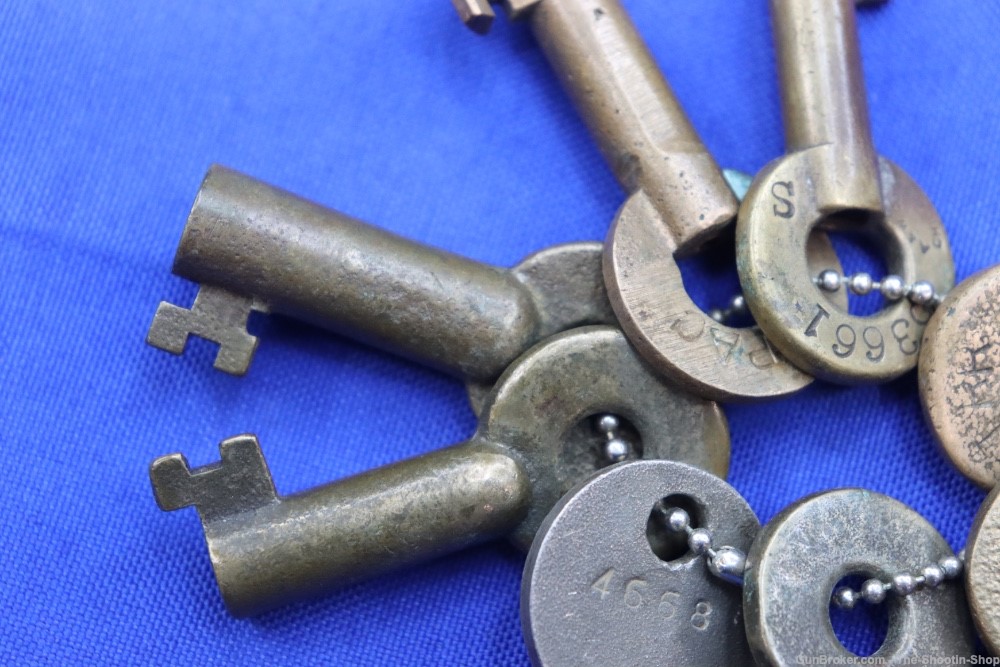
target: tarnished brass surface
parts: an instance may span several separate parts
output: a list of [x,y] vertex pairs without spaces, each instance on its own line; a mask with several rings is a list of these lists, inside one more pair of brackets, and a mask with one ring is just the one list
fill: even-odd
[[[690,255],[734,220],[738,204],[720,169],[701,141],[623,7],[615,0],[539,0],[525,13],[537,39],[629,197],[617,215],[606,242],[604,273],[610,300],[623,329],[644,356],[658,370],[695,393],[718,400],[755,400],[785,395],[805,387],[813,378],[787,363],[755,328],[734,328],[716,324],[693,303],[685,290],[675,258]],[[840,267],[827,240],[817,235],[814,245],[818,269]]]
[[[778,396],[791,391],[797,377],[799,389],[813,380],[784,361],[769,345],[757,327],[734,327],[716,322],[696,306],[685,290],[638,289],[643,283],[657,285],[682,282],[677,265],[665,251],[669,246],[669,235],[654,215],[627,215],[627,207],[617,217],[616,224],[633,224],[635,229],[612,235],[612,253],[620,269],[609,274],[609,279],[616,282],[619,274],[626,278],[620,289],[611,291],[621,301],[622,325],[634,346],[658,369],[672,368],[666,375],[694,393],[715,400],[739,401]],[[811,266],[818,272],[824,268],[840,268],[840,263],[827,237],[818,231],[810,239],[808,251]],[[471,405],[477,414],[492,385],[486,382],[469,382],[467,388]],[[751,176],[727,169],[724,176],[733,190],[739,193],[742,182],[749,184]],[[836,304],[846,307],[846,291],[827,295]],[[583,285],[585,280],[571,280],[566,285]],[[576,304],[595,301],[579,298]]]
[[1000,477],[1000,265],[983,271],[963,281],[943,300],[926,327],[919,359],[918,374],[921,400],[927,420],[945,453],[961,473],[982,487],[992,488]]
[[725,477],[729,461],[729,434],[719,406],[679,390],[657,378],[632,350],[621,332],[610,327],[585,327],[552,337],[528,351],[504,373],[484,406],[476,433],[467,442],[291,496],[277,495],[254,436],[239,436],[221,444],[222,462],[191,470],[180,453],[162,457],[152,464],[150,476],[158,503],[166,511],[194,504],[201,516],[211,561],[226,605],[235,616],[255,614],[284,603],[320,594],[332,588],[505,535],[525,551],[547,512],[568,489],[605,464],[598,445],[581,448],[581,441],[569,436],[581,422],[598,413],[611,412],[632,423],[639,435],[634,458],[679,460]]
[[771,0],[789,154],[767,165],[757,176],[741,206],[737,230],[737,265],[748,306],[767,337],[792,363],[813,375],[841,384],[887,382],[914,367],[928,313],[901,299],[870,317],[853,316],[843,307],[828,307],[813,280],[817,275],[807,261],[806,244],[814,228],[857,232],[869,236],[884,252],[889,271],[909,281],[931,281],[937,293],[944,293],[954,285],[954,268],[946,235],[936,211],[918,185],[893,163],[877,156],[871,142],[855,29],[853,0]]
[[173,273],[201,284],[201,291],[191,310],[161,302],[147,339],[150,344],[180,355],[191,333],[221,344],[215,367],[234,374],[245,374],[258,341],[246,331],[246,323],[251,310],[286,314],[469,379],[492,383],[517,356],[544,337],[576,326],[614,322],[601,277],[600,244],[575,243],[556,246],[531,256],[512,270],[499,269],[420,244],[323,207],[224,167],[215,166],[207,173],[191,211],[174,262]]
[[965,575],[966,593],[973,620],[980,637],[994,656],[1000,656],[1000,487],[996,487],[985,499],[971,527],[966,547],[965,564]]
[[[772,667],[794,667],[803,655],[828,664],[852,664],[844,661],[857,658],[840,643],[830,621],[830,598],[839,581],[850,574],[890,581],[895,574],[915,572],[953,552],[933,526],[911,508],[888,496],[863,489],[847,488],[817,493],[788,506],[760,530],[748,555],[744,584],[744,617],[748,640],[758,665]],[[885,641],[872,657],[878,664],[893,665],[918,664],[927,658],[969,658],[973,650],[973,638],[964,593],[956,580],[934,589],[921,590],[907,596],[887,599],[889,626]]]
[[[605,278],[609,295],[622,327],[641,354],[659,370],[693,392],[719,401],[748,401],[779,397],[804,388],[814,379],[789,363],[767,340],[759,327],[736,327],[717,322],[698,307],[684,289],[671,286],[683,285],[680,270],[670,253],[674,242],[640,192],[630,198],[618,213],[605,250]],[[806,251],[810,269],[817,273],[824,268],[840,269],[840,263],[826,234],[816,233],[810,237]],[[846,292],[824,295],[846,310]]]
[[[723,180],[720,169],[699,138],[624,8],[617,0],[530,0],[505,7],[513,17],[524,17],[622,186],[630,194],[643,191],[669,230],[679,254],[691,254],[706,240],[717,234],[735,215],[739,204]],[[491,10],[476,0],[452,0],[462,19],[477,32],[484,32],[489,23],[479,17]]]
[[[522,284],[526,286],[546,324],[544,332],[548,334],[576,325],[595,324],[618,324],[607,297],[601,270],[602,243],[594,242],[578,242],[558,245],[530,255],[508,271]],[[471,378],[465,384],[470,404],[475,414],[479,415],[486,399],[493,387],[493,381]]]
[[704,241],[716,235],[735,217],[739,203],[724,181],[721,170],[697,134],[623,6],[616,0],[541,0],[526,14],[534,35],[589,128],[610,167],[627,193],[643,192],[668,230],[678,255],[692,254]]

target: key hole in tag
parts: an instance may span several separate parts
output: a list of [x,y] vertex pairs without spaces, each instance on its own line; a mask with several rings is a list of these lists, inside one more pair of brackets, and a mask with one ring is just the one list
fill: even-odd
[[[868,274],[875,281],[880,281],[889,274],[900,275],[901,269],[900,251],[893,240],[880,233],[881,227],[869,222],[869,214],[861,211],[845,211],[820,220],[818,227],[826,231],[843,268],[843,276],[850,276],[863,272]],[[876,314],[890,304],[876,289],[865,295],[859,295],[852,292],[845,283],[840,288],[846,292],[849,313],[856,316],[868,316]]]
[[[677,259],[684,288],[694,304],[707,315],[713,308],[724,312],[731,306],[733,298],[742,293],[736,267],[735,242],[735,226],[730,226],[720,236],[706,244],[693,256]],[[737,327],[749,326],[754,323],[747,310],[744,314],[734,313],[724,321],[726,325]]]
[[[868,657],[877,652],[885,642],[888,634],[890,607],[895,601],[890,592],[881,604],[869,604],[859,600],[853,609],[842,609],[830,603],[830,619],[835,636],[844,648],[859,657]],[[860,591],[863,582],[875,575],[869,574],[852,574],[843,578],[835,585],[834,590],[842,586],[847,586],[856,591]]]
[[[622,461],[638,460],[643,458],[643,446],[642,437],[638,430],[630,420],[611,410],[590,414],[581,419],[563,435],[562,446],[559,456],[559,466],[564,472],[565,483],[562,492],[567,492],[573,485],[575,480],[581,479],[598,470]],[[600,417],[611,414],[619,423],[613,433],[620,442],[624,455],[620,457],[609,456],[616,447],[609,447],[609,437],[597,427]]]
[[668,529],[665,522],[667,511],[672,508],[679,508],[684,510],[688,513],[691,528],[701,527],[704,521],[703,511],[701,507],[692,497],[682,494],[672,494],[658,501],[654,504],[647,522],[646,535],[650,546],[654,554],[661,560],[669,564],[679,564],[685,561],[687,557],[694,557],[688,547],[688,540],[686,532],[674,532]]
[[733,327],[749,327],[755,324],[752,315],[747,308],[740,309],[734,308],[733,297],[742,296],[742,289],[736,267],[735,226],[733,224],[717,237],[706,244],[694,255],[676,260],[685,290],[692,301],[701,311],[711,316],[711,310],[718,310],[723,316],[722,324]]

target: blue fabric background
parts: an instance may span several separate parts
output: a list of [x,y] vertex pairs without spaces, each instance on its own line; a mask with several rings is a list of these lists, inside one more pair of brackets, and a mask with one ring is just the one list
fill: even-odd
[[[309,327],[277,318],[260,322],[261,349],[246,379],[212,371],[213,345],[195,340],[181,359],[145,346],[146,329],[161,298],[189,305],[196,288],[169,272],[189,204],[209,163],[220,162],[418,240],[505,267],[554,242],[602,238],[623,196],[527,30],[501,18],[487,39],[464,30],[446,0],[340,2],[19,0],[0,3],[0,443],[0,661],[7,664],[526,665],[517,612],[522,555],[503,544],[488,545],[247,622],[229,619],[217,594],[194,510],[163,515],[154,505],[146,469],[155,456],[181,450],[195,466],[216,460],[218,440],[246,431],[258,433],[280,492],[292,492],[458,441],[472,433],[475,422],[458,381]],[[995,218],[1000,198],[1000,46],[1000,3],[893,1],[858,18],[876,145],[924,186],[950,231],[959,278],[1000,260]],[[765,521],[790,502],[820,489],[854,484],[885,492],[917,508],[959,549],[983,494],[951,470],[923,424],[913,374],[883,387],[814,387],[787,401],[729,408],[733,446],[731,480]],[[764,0],[628,0],[626,4],[709,147],[722,164],[753,172],[783,150],[769,22]],[[737,283],[732,268],[719,277],[694,263],[686,268],[690,288],[705,305],[723,300]],[[872,263],[850,247],[843,256],[849,270]]]

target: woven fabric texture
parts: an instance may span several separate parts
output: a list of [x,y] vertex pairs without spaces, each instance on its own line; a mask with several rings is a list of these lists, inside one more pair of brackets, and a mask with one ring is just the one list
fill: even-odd
[[[490,544],[248,621],[228,618],[217,592],[194,510],[162,514],[153,501],[146,469],[155,456],[180,451],[196,466],[217,460],[220,439],[247,431],[258,434],[280,492],[289,493],[464,440],[476,427],[460,381],[288,319],[267,318],[255,324],[262,343],[249,374],[241,380],[212,370],[213,345],[195,339],[180,359],[149,347],[143,341],[159,300],[190,305],[197,287],[169,273],[186,214],[208,164],[219,162],[411,238],[503,267],[559,241],[603,239],[623,195],[526,26],[499,18],[490,36],[479,39],[460,24],[447,0],[346,2],[86,1],[21,0],[0,3],[0,438],[0,663],[13,664],[527,665],[517,611],[523,555],[503,543]],[[950,231],[959,279],[1000,260],[994,217],[1000,203],[1000,3],[894,1],[858,15],[875,144],[924,186]],[[733,442],[730,480],[765,521],[790,502],[818,490],[850,485],[879,490],[913,506],[960,549],[983,494],[955,472],[939,452],[922,419],[913,373],[885,386],[847,388],[818,384],[787,401],[727,407]],[[753,172],[784,150],[767,5],[763,0],[626,0],[628,8],[709,148],[723,165]],[[738,287],[733,266],[686,262],[686,283],[701,305],[723,302]],[[869,253],[841,244],[847,270],[879,266]],[[853,618],[843,631],[858,645],[872,642],[870,625]]]

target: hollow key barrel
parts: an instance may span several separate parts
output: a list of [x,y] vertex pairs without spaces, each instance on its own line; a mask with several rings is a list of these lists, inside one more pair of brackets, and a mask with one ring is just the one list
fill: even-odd
[[199,294],[190,310],[165,302],[159,306],[147,339],[151,345],[180,355],[190,334],[220,343],[215,368],[237,375],[245,374],[258,342],[246,329],[247,319],[253,310],[287,315],[362,341],[471,380],[491,382],[520,354],[543,337],[577,326],[613,322],[601,277],[599,243],[571,243],[542,250],[508,271],[417,243],[224,167],[214,166],[206,175],[190,213],[174,260],[173,273],[201,284]]

